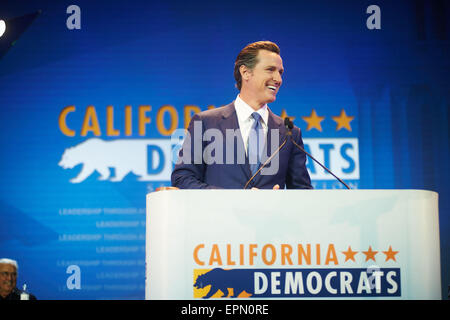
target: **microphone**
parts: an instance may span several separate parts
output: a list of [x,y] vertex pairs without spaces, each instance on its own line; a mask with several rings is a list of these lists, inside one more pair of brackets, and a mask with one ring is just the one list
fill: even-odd
[[341,183],[348,189],[351,189],[346,183],[334,174],[327,168],[323,165],[310,154],[303,148],[295,142],[295,141],[292,136],[292,130],[294,126],[293,122],[287,117],[286,117],[284,121],[285,125],[288,130],[288,131],[287,135],[291,137],[291,140],[295,146],[307,155],[324,169]]
[[285,119],[284,117],[284,122],[285,126],[288,130],[288,135],[292,135],[292,130],[294,126],[292,121],[287,117]]

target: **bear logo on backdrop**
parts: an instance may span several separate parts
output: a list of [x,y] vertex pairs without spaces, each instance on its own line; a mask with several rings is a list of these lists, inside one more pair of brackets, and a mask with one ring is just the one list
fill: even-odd
[[[171,154],[171,148],[170,140],[154,139],[142,139],[129,140],[121,139],[109,141],[105,141],[98,138],[91,138],[73,147],[67,148],[64,152],[61,160],[58,165],[64,169],[72,169],[79,165],[83,165],[78,175],[70,180],[71,183],[79,183],[85,180],[96,171],[100,174],[99,180],[107,180],[113,182],[119,182],[123,180],[125,176],[131,173],[136,174],[138,181],[170,180],[171,169],[170,165],[171,161],[166,161],[166,157]],[[112,176],[110,168],[115,172]]]

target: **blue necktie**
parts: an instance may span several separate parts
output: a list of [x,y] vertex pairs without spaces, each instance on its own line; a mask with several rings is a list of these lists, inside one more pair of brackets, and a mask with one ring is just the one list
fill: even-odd
[[253,176],[258,169],[260,165],[262,153],[264,146],[264,133],[263,128],[261,122],[261,116],[257,112],[253,112],[252,116],[255,120],[251,128],[248,141],[248,152],[250,167]]

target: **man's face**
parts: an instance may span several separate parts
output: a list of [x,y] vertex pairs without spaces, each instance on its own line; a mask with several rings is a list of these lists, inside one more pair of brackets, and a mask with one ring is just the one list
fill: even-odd
[[266,50],[259,50],[258,55],[258,62],[252,70],[245,68],[243,76],[243,89],[246,91],[245,94],[250,96],[261,105],[275,101],[277,93],[282,83],[283,64],[281,58],[277,53]]
[[3,297],[4,296],[8,295],[16,286],[17,275],[17,271],[16,269],[13,265],[7,264],[0,264],[0,293]]

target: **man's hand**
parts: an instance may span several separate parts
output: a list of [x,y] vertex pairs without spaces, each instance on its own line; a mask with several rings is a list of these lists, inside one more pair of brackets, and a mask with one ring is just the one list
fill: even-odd
[[[273,190],[279,190],[280,188],[280,187],[277,183],[273,188]],[[251,190],[259,190],[259,188],[253,187],[252,186]]]

